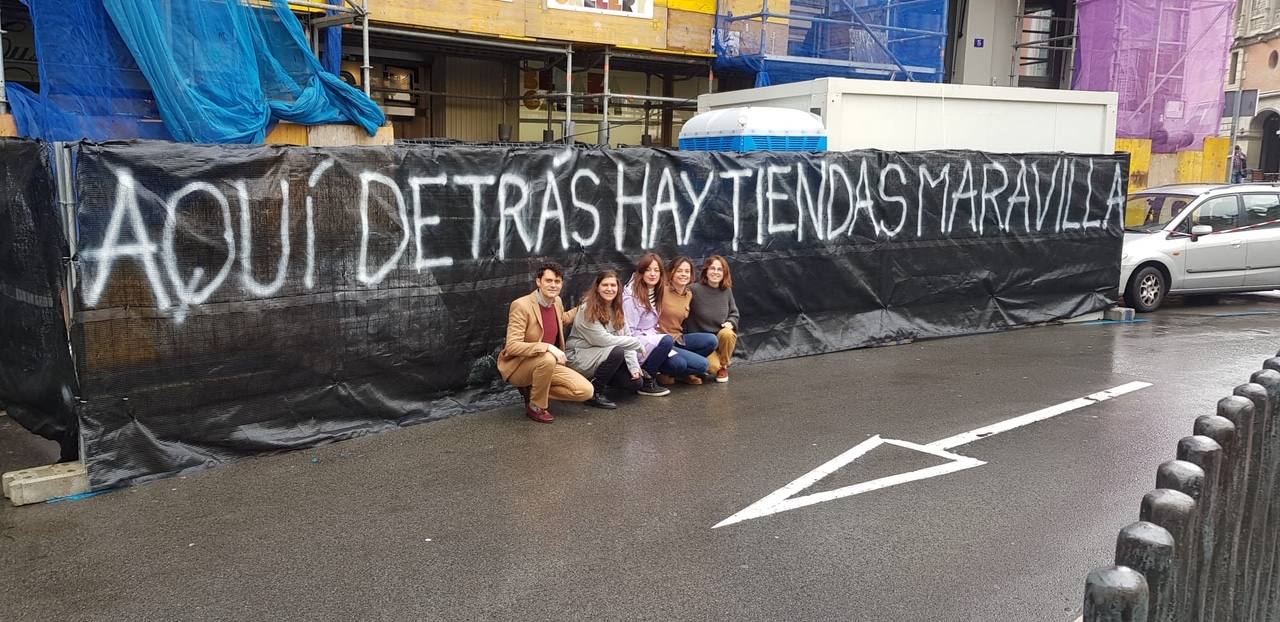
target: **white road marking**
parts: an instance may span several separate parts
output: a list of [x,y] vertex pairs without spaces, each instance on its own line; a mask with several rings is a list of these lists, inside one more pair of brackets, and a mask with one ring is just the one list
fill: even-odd
[[[990,425],[924,445],[893,439],[887,439],[877,435],[866,440],[715,525],[713,529],[789,510],[955,472],[983,465],[981,460],[952,453],[946,450],[1050,418],[1151,386],[1151,383],[1135,381]],[[797,497],[793,496],[884,443],[929,454],[950,461],[944,464],[877,479],[833,490]]]
[[1051,418],[1071,411],[1151,386],[1148,382],[1135,381],[1030,413],[944,439],[930,443],[929,446],[941,449],[948,449],[967,444],[977,440]]

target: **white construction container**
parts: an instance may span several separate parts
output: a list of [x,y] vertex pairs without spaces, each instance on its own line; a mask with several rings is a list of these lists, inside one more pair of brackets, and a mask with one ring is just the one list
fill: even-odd
[[898,151],[965,149],[1004,153],[1039,152],[1114,153],[1118,96],[1115,92],[1066,91],[1045,89],[824,78],[817,80],[698,96],[698,112],[743,106],[768,106],[804,110],[821,116],[827,130],[829,150],[838,151],[871,148]]

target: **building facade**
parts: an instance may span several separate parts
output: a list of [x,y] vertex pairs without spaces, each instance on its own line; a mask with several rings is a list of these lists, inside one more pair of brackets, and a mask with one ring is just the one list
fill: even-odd
[[[1241,0],[1237,8],[1235,37],[1226,82],[1226,90],[1258,90],[1257,114],[1239,119],[1236,130],[1236,139],[1246,153],[1248,169],[1268,179],[1280,178],[1280,0]],[[1223,117],[1224,135],[1229,135],[1232,119]]]

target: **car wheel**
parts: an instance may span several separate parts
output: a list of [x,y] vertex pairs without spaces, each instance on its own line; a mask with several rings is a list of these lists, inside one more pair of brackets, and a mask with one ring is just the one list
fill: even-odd
[[1155,311],[1162,303],[1168,287],[1164,274],[1157,268],[1153,266],[1146,266],[1132,276],[1126,289],[1125,298],[1129,305],[1137,311],[1145,313]]

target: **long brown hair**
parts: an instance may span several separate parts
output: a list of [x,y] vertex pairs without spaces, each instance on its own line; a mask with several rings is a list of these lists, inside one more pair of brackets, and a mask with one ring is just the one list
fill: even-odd
[[[590,290],[584,295],[586,319],[608,326],[612,325],[615,330],[623,330],[626,322],[622,304],[622,285],[619,281],[617,273],[612,270],[605,270],[598,273]],[[599,288],[602,282],[609,278],[613,278],[618,284],[618,293],[612,301],[607,301],[599,294]]]
[[712,255],[705,260],[700,272],[699,281],[704,285],[711,286],[707,278],[707,271],[713,261],[719,261],[723,269],[724,276],[718,288],[722,290],[732,289],[732,280],[729,265],[727,261],[723,256],[717,255]]
[[675,271],[679,268],[681,264],[688,263],[690,272],[690,285],[693,281],[694,262],[689,257],[681,255],[674,258],[667,266],[666,282],[666,286],[674,290],[675,286],[673,281]]
[[660,270],[659,282],[654,286],[654,295],[657,308],[661,308],[666,281],[666,271],[660,256],[652,252],[647,252],[637,262],[632,280],[632,294],[643,307],[650,308],[647,287],[643,279],[643,274],[652,264],[656,262]]

